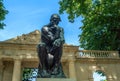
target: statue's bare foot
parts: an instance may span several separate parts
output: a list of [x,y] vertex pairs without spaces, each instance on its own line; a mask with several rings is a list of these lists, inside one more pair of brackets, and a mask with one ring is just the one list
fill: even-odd
[[43,76],[41,77],[48,78],[50,77],[50,74],[45,70],[43,70],[41,74]]
[[58,74],[58,69],[59,68],[55,67],[52,72],[51,74],[55,75]]

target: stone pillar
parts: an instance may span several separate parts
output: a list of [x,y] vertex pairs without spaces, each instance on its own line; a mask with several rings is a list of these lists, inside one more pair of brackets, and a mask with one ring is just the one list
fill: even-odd
[[2,61],[0,59],[0,81],[2,81],[3,77],[4,66]]
[[76,79],[76,75],[75,68],[74,60],[70,60],[69,63],[69,78],[71,78]]
[[15,59],[14,62],[13,74],[12,81],[21,81],[21,60],[19,59]]

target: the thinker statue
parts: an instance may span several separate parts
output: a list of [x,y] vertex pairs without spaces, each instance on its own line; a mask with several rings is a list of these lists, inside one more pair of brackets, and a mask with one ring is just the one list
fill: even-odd
[[59,15],[57,14],[53,14],[50,19],[50,23],[49,24],[42,27],[41,32],[41,43],[39,44],[37,50],[38,48],[38,55],[40,62],[39,61],[38,73],[38,77],[45,78],[64,78],[65,76],[63,72],[60,60],[61,60],[62,53],[62,49],[64,42],[64,33],[63,28],[59,27],[58,25],[61,20]]

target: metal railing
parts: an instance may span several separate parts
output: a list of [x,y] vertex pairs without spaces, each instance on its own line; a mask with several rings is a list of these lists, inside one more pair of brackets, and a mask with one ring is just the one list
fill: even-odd
[[119,58],[119,54],[118,51],[106,51],[92,50],[80,50],[76,52],[77,59],[78,58]]

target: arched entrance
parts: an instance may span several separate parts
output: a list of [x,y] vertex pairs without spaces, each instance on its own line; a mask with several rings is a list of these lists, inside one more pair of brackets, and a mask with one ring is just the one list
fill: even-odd
[[97,71],[93,72],[93,80],[96,81],[107,81],[107,78],[104,72],[100,70],[95,70]]

